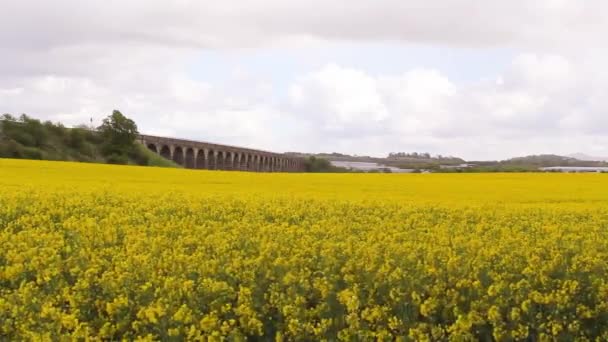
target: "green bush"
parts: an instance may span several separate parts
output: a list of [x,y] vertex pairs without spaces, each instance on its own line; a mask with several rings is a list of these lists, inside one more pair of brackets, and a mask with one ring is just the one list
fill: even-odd
[[96,149],[94,145],[89,142],[85,141],[84,141],[78,149],[77,151],[82,155],[90,158],[94,158],[96,153]]
[[155,153],[151,151],[141,144],[136,144],[136,148],[139,154],[145,155],[147,158],[147,163],[142,165],[152,166],[159,167],[165,167],[182,168],[182,166],[170,160],[166,159]]
[[85,142],[85,135],[82,130],[83,129],[75,128],[70,130],[69,134],[67,136],[67,142],[68,146],[75,149],[79,149]]
[[44,154],[39,148],[33,147],[23,147],[21,150],[22,158],[29,159],[34,159],[41,160],[46,159]]
[[36,146],[36,139],[30,135],[27,131],[21,130],[10,130],[7,135],[9,138],[24,146]]
[[149,162],[149,158],[147,154],[141,153],[140,149],[136,148],[134,148],[129,154],[129,159],[131,159],[135,164],[140,165],[148,165]]
[[45,129],[47,130],[50,135],[61,138],[66,137],[68,134],[69,129],[64,126],[60,123],[55,124],[47,120],[44,124]]
[[21,151],[21,147],[19,144],[12,140],[5,140],[0,146],[0,157],[7,158],[22,158],[23,156]]
[[326,159],[313,156],[311,156],[305,160],[305,168],[306,172],[350,172],[350,170],[345,168],[333,166],[330,161]]
[[115,153],[106,157],[106,162],[110,164],[128,164],[129,162],[129,160],[127,156],[120,154]]
[[30,118],[23,113],[19,120],[23,123],[24,131],[28,133],[33,139],[34,144],[29,146],[41,147],[45,145],[48,139],[49,135],[48,131],[46,130],[44,125],[38,120]]

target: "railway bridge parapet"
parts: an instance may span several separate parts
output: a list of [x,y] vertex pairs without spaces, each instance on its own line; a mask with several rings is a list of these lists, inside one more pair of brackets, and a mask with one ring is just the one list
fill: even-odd
[[178,164],[190,169],[231,170],[261,172],[301,172],[305,170],[304,159],[287,155],[265,151],[234,146],[197,141],[149,135],[139,135],[138,141],[155,153]]

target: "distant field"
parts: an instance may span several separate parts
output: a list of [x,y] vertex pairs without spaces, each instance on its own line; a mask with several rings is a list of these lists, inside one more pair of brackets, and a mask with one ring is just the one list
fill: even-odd
[[208,338],[276,340],[479,340],[541,340],[608,339],[608,174],[299,174],[220,172],[163,168],[0,159],[0,340],[18,340],[75,338],[173,340]]

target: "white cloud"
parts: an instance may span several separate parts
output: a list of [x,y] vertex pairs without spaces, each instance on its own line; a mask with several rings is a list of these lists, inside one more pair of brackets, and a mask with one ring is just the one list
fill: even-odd
[[[50,1],[21,0],[0,2],[0,112],[27,113],[44,119],[61,120],[69,124],[87,122],[91,116],[98,122],[116,107],[134,118],[145,132],[202,139],[274,150],[334,151],[379,154],[400,150],[419,150],[477,158],[502,157],[526,153],[592,151],[597,154],[608,154],[608,140],[608,118],[607,111],[608,69],[603,67],[608,54],[602,43],[608,32],[607,3],[598,0],[578,1],[546,0],[483,1],[461,0],[369,0],[307,1],[254,0],[194,1],[127,0],[93,1],[60,0]],[[361,67],[327,61],[326,65],[277,84],[274,75],[257,75],[238,67],[222,81],[204,79],[206,75],[193,77],[191,67],[204,49],[227,49],[238,55],[254,49],[276,48],[307,52],[303,47],[336,45],[340,42],[403,44],[415,43],[476,51],[501,47],[515,51],[516,56],[508,68],[486,79],[462,81],[451,79],[446,71],[427,64],[399,74],[379,74]]]
[[343,68],[336,65],[328,65],[322,69],[304,77],[291,87],[290,91],[294,104],[303,109],[310,120],[314,116],[316,121],[321,124],[322,128],[330,131],[347,129],[352,126],[371,125],[385,120],[389,114],[379,91],[376,80],[361,71]]
[[[330,66],[305,78],[294,86],[296,96],[291,100],[296,113],[316,113],[321,107],[324,113],[313,120],[317,122],[342,122],[341,127],[349,127],[349,135],[340,135],[323,125],[319,125],[319,135],[333,135],[352,151],[375,153],[389,150],[424,148],[433,152],[488,158],[530,153],[565,153],[596,146],[598,141],[608,141],[597,133],[605,132],[607,103],[591,95],[594,91],[581,83],[581,79],[593,79],[593,71],[582,65],[574,65],[563,57],[551,55],[541,56],[523,53],[515,59],[510,67],[497,78],[502,81],[482,80],[469,84],[454,84],[437,70],[415,69],[399,76],[370,76],[359,70]],[[368,104],[372,98],[374,111],[383,113],[380,120],[358,116],[360,103]],[[360,143],[366,138],[382,137],[382,143],[376,147]],[[357,75],[359,88],[352,91],[353,75]],[[347,90],[353,97],[340,94],[335,89]],[[354,115],[345,115],[344,107],[356,110],[346,112]],[[343,105],[351,99],[350,108]]]
[[[220,2],[187,0],[170,2],[158,0],[96,1],[58,0],[50,1],[21,0],[2,3],[1,8],[5,15],[0,25],[0,39],[12,45],[37,49],[78,44],[89,40],[111,42],[119,40],[124,41],[195,47],[239,47],[282,42],[287,37],[314,37],[323,39],[370,40],[387,40],[431,42],[473,46],[504,44],[543,44],[553,46],[569,43],[595,41],[606,30],[605,11],[608,5],[598,0],[574,1],[541,0],[483,1],[461,0],[380,0],[371,2],[367,0],[306,1],[254,0],[247,1],[225,0]],[[21,32],[15,38],[14,32]]]

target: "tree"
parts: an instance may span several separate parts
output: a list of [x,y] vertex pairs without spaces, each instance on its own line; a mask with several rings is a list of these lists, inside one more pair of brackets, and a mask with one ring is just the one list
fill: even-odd
[[329,160],[322,158],[318,158],[314,156],[310,156],[304,161],[305,167],[306,172],[350,172],[349,169],[333,166]]
[[111,115],[104,119],[102,125],[97,128],[104,140],[102,153],[103,152],[105,156],[110,156],[114,159],[118,160],[122,160],[125,158],[119,158],[133,152],[138,134],[137,126],[134,121],[126,117],[119,110],[114,110]]
[[11,115],[12,114],[7,113],[3,114],[0,118],[0,120],[7,121],[16,121],[16,118]]

